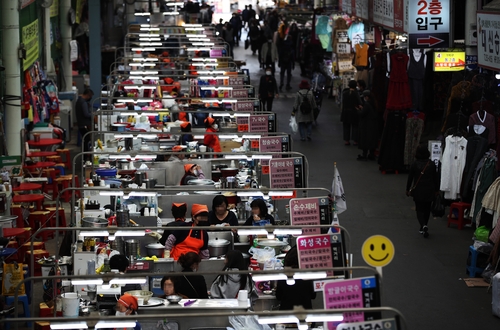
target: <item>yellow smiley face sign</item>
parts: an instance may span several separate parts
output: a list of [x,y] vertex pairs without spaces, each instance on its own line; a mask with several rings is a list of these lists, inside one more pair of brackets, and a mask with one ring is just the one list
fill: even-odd
[[393,243],[387,237],[380,235],[374,235],[365,240],[361,250],[363,258],[368,265],[375,267],[380,267],[388,265],[392,260],[395,253],[395,249]]

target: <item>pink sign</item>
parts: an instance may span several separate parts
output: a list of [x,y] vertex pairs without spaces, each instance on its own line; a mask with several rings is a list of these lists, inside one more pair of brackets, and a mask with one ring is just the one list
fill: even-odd
[[[324,303],[325,309],[354,308],[380,307],[379,295],[376,278],[374,277],[361,278],[344,280],[334,280],[326,282],[323,287]],[[327,330],[335,330],[340,323],[360,322],[380,318],[378,313],[351,312],[342,314],[344,318],[342,322],[327,322]]]
[[295,188],[294,169],[294,165],[292,157],[287,159],[271,159],[269,163],[270,167],[270,188]]
[[236,117],[236,124],[239,125],[247,125],[248,123],[248,117]]
[[249,132],[268,132],[268,115],[251,115],[249,119]]
[[[260,140],[259,147],[259,151],[264,152],[281,152],[282,150],[282,141],[283,137],[279,136],[275,136],[273,137],[261,137]],[[281,154],[276,156],[281,157]]]
[[[320,216],[321,218],[320,203],[321,199],[315,198],[298,198],[290,200],[289,205],[291,224],[300,226],[307,225],[320,225]],[[322,233],[319,227],[316,228],[305,228],[302,230],[302,234],[307,235],[318,235]],[[328,208],[328,202],[326,198],[326,205]]]
[[209,55],[210,53],[210,58],[216,58],[221,57],[223,56],[222,51],[222,49],[211,49]]
[[244,79],[243,77],[235,76],[230,76],[228,80],[228,85],[231,86],[243,86],[244,84]]
[[299,236],[296,242],[298,251],[299,263],[299,268],[301,269],[332,268],[333,266],[333,262],[331,246],[331,236],[327,234],[319,235]]
[[254,103],[251,101],[237,101],[239,102],[233,103],[233,110],[236,111],[240,111],[253,112],[254,110]]
[[235,98],[240,98],[247,99],[248,97],[248,89],[233,89],[232,92],[232,97]]

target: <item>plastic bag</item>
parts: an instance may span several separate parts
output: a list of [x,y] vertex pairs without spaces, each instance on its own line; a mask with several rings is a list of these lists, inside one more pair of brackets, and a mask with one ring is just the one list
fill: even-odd
[[272,330],[272,329],[269,325],[265,324],[260,324],[259,325],[257,316],[229,316],[229,322],[234,329],[237,330]]
[[263,263],[275,257],[275,250],[272,248],[267,246],[263,248],[261,248],[251,247],[249,250],[249,254],[251,254],[253,258],[257,260],[257,262]]
[[296,121],[295,116],[291,116],[290,118],[289,125],[293,133],[297,133],[298,131],[298,125]]
[[474,235],[477,241],[478,240],[484,242],[488,242],[489,232],[490,232],[488,228],[485,226],[480,226],[475,230]]
[[436,195],[434,200],[431,205],[431,210],[434,217],[443,217],[445,213],[445,206],[443,203],[442,197],[441,193],[440,193]]
[[[25,284],[23,283],[24,279],[23,264],[15,262],[16,263],[8,264],[4,263],[3,266],[2,289],[2,295],[7,296],[21,295],[25,294]],[[19,291],[17,287],[19,283],[22,283],[19,288]]]

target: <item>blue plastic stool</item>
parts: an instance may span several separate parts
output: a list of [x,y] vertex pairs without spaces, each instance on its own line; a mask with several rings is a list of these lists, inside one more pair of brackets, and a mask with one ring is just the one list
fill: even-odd
[[484,268],[477,267],[477,260],[479,252],[472,246],[470,246],[469,249],[470,260],[470,264],[467,268],[467,273],[468,273],[470,277],[476,277],[476,273],[477,275],[479,272],[479,276],[484,270]]
[[[23,305],[23,313],[18,313],[19,318],[20,317],[31,317],[30,314],[30,310],[29,306],[28,297],[25,293],[24,295],[19,295],[18,298],[18,303],[22,303]],[[6,296],[5,299],[5,303],[6,305],[10,305],[14,303],[16,297],[12,296]],[[5,330],[9,330],[10,328],[10,322],[5,322]],[[32,322],[26,322],[28,327],[32,327]],[[18,307],[19,306],[16,306],[16,311]]]

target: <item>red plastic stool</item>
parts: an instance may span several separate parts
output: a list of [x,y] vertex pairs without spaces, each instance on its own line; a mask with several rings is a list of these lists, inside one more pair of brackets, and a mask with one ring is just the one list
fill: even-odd
[[[470,223],[470,219],[465,219],[464,216],[465,210],[470,210],[471,206],[471,204],[463,202],[456,202],[451,204],[450,208],[450,212],[449,212],[447,225],[449,228],[450,224],[456,224],[459,230],[463,229],[464,225]],[[458,211],[458,217],[456,218],[452,217],[454,208]]]
[[[61,191],[68,188],[72,187],[72,183],[73,177],[74,176],[75,180],[75,187],[80,187],[78,177],[77,175],[71,175],[72,174],[68,175],[65,175],[60,177],[56,179],[56,182],[61,185],[58,189]],[[68,191],[64,191],[60,199],[64,202],[70,202],[71,198],[71,195],[72,191],[66,190]],[[81,198],[81,196],[80,191],[76,190],[75,193],[76,198]]]
[[[27,251],[31,251],[31,242],[27,242],[22,245],[18,252],[19,258],[19,260],[26,262],[26,253]],[[33,250],[45,250],[45,243],[43,242],[33,242]]]
[[21,205],[19,204],[12,204],[10,208],[10,214],[14,216],[17,216],[16,222],[16,226],[17,228],[21,228],[25,227],[26,224],[24,220],[23,210]]
[[70,150],[68,149],[57,149],[56,152],[57,152],[59,156],[64,156],[64,159],[61,161],[65,164],[66,168],[66,169],[71,170],[71,161]]
[[62,163],[62,157],[59,155],[54,155],[52,156],[48,156],[46,157],[46,161],[48,161],[58,163]]
[[[37,229],[46,227],[50,227],[50,211],[33,211],[35,212],[31,212],[28,218],[29,223],[31,228],[34,228],[34,231],[38,230]],[[53,238],[54,236],[54,231],[44,231],[40,233],[40,235],[43,241],[47,241],[49,238]]]
[[50,212],[49,219],[50,217],[50,226],[52,227],[56,227],[56,209],[58,213],[58,227],[64,228],[68,226],[67,225],[64,208],[60,207],[57,210],[57,207],[46,207],[46,210]]
[[[33,251],[34,263],[34,270],[33,275],[36,276],[41,276],[42,272],[41,269],[41,265],[37,261],[43,258],[48,258],[50,255],[48,251],[40,249]],[[30,250],[27,250],[25,256],[25,262],[29,265],[31,265],[31,260],[32,256]]]

